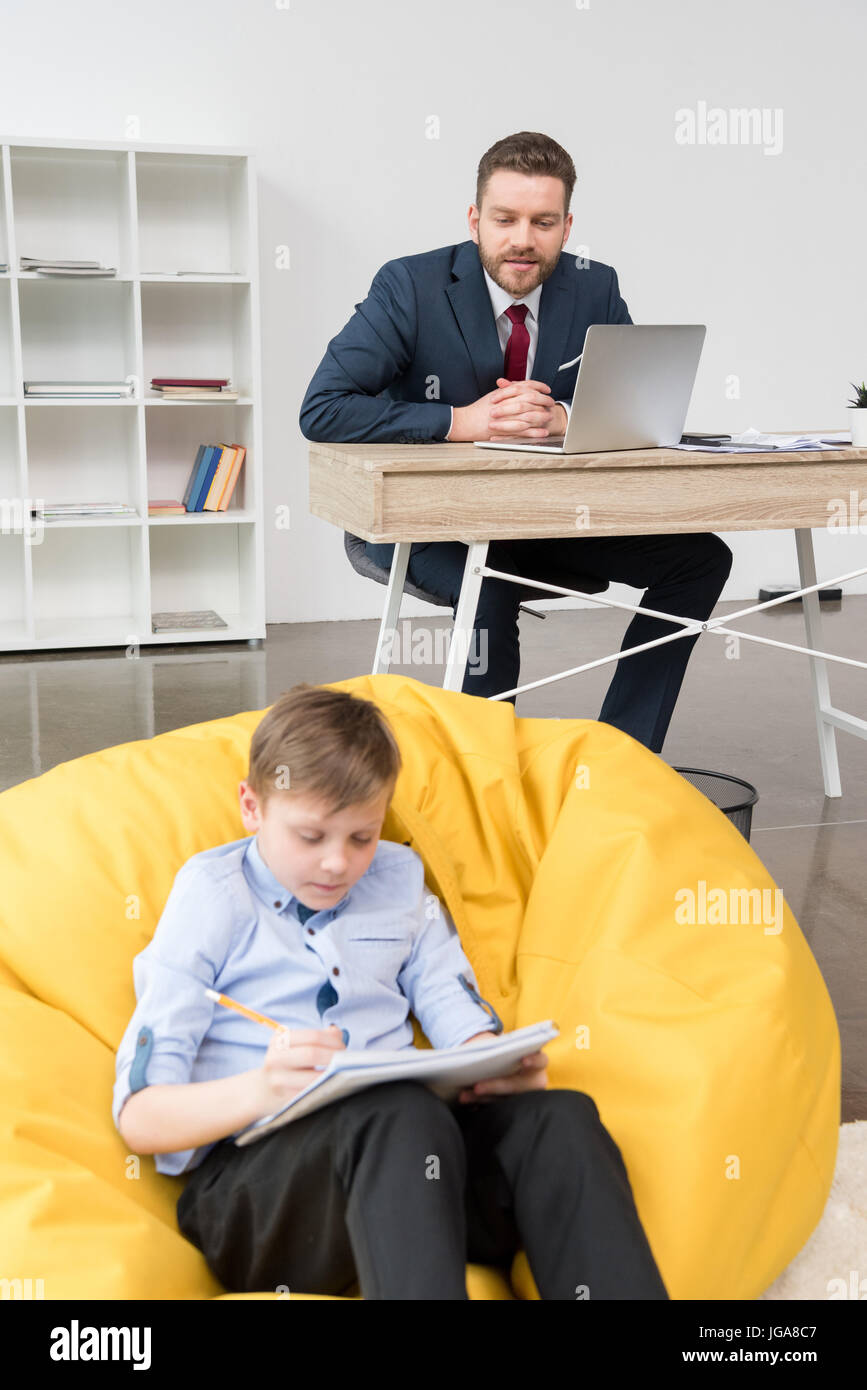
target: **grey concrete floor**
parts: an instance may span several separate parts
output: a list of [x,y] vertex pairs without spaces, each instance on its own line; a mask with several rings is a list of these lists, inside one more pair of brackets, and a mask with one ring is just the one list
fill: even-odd
[[[737,658],[728,657],[723,638],[704,636],[695,647],[661,756],[671,765],[702,767],[743,777],[759,789],[750,841],[788,901],[818,960],[837,1013],[843,1048],[843,1120],[867,1119],[867,743],[843,731],[837,734],[843,789],[841,798],[824,797],[807,657],[742,641]],[[0,790],[62,762],[100,748],[268,704],[299,680],[322,684],[369,672],[379,623],[367,621],[270,626],[263,648],[217,643],[142,648],[136,660],[117,648],[0,655],[0,696],[4,715],[0,737]],[[521,613],[522,683],[618,650],[628,618],[611,610],[567,610],[556,606],[542,619]],[[517,714],[536,717],[597,717],[613,664],[518,695]],[[863,661],[867,652],[867,596],[848,596],[837,605],[823,605],[825,650]],[[744,631],[806,646],[800,606],[789,604],[737,623]],[[867,719],[867,671],[835,664],[829,666],[833,704]],[[393,666],[422,681],[441,683],[442,667]],[[434,610],[422,621],[432,628],[452,626],[449,610]],[[721,603],[715,614],[741,609],[744,603]]]

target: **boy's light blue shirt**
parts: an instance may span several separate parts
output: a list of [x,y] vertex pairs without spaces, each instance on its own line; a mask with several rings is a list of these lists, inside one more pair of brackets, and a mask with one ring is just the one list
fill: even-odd
[[[435,1049],[459,1044],[480,1031],[500,1031],[501,1023],[480,1001],[476,980],[448,911],[424,883],[424,862],[411,847],[382,839],[367,870],[338,903],[312,913],[279,882],[263,860],[255,834],[193,855],[178,872],[151,941],[132,961],[137,1004],[117,1052],[112,1112],[115,1125],[131,1091],[130,1072],[142,1028],[152,1030],[153,1042],[142,1085],[199,1082],[228,1076],[262,1066],[273,1031],[206,997],[205,988],[213,988],[289,1027],[324,1028],[337,1023],[349,1048],[398,1049],[413,1046],[410,1008]],[[215,1144],[155,1156],[157,1171],[173,1175],[195,1168]]]

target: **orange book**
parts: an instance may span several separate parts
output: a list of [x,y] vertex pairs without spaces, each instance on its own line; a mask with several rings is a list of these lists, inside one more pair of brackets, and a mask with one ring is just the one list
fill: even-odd
[[246,454],[246,448],[242,446],[233,446],[236,450],[234,462],[231,469],[226,486],[219,503],[219,510],[226,510],[236,485],[238,476]]
[[213,511],[218,510],[218,501],[224,490],[235,456],[235,446],[221,444],[219,446],[221,450],[220,458],[209,487],[202,509]]

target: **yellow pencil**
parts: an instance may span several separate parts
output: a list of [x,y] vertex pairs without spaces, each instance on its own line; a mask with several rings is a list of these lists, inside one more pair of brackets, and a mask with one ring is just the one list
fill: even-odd
[[283,1025],[269,1017],[247,1007],[225,994],[219,993],[206,987],[206,995],[216,1002],[224,1006],[235,1010],[254,1021],[258,1022],[276,1029],[282,1029]]

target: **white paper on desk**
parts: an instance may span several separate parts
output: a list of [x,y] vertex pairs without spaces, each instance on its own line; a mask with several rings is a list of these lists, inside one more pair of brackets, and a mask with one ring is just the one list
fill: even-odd
[[842,431],[795,436],[763,434],[752,427],[739,434],[732,435],[731,441],[714,444],[675,444],[674,448],[691,451],[731,453],[740,452],[767,452],[777,450],[788,451],[816,450],[828,447],[851,445],[851,432]]
[[538,1050],[560,1034],[556,1025],[549,1020],[504,1033],[491,1042],[459,1045],[443,1049],[408,1048],[395,1050],[368,1049],[336,1051],[321,1075],[280,1110],[253,1123],[235,1137],[236,1146],[246,1146],[279,1127],[353,1092],[378,1083],[406,1079],[422,1081],[444,1100],[453,1101],[465,1085],[513,1072],[522,1058]]

